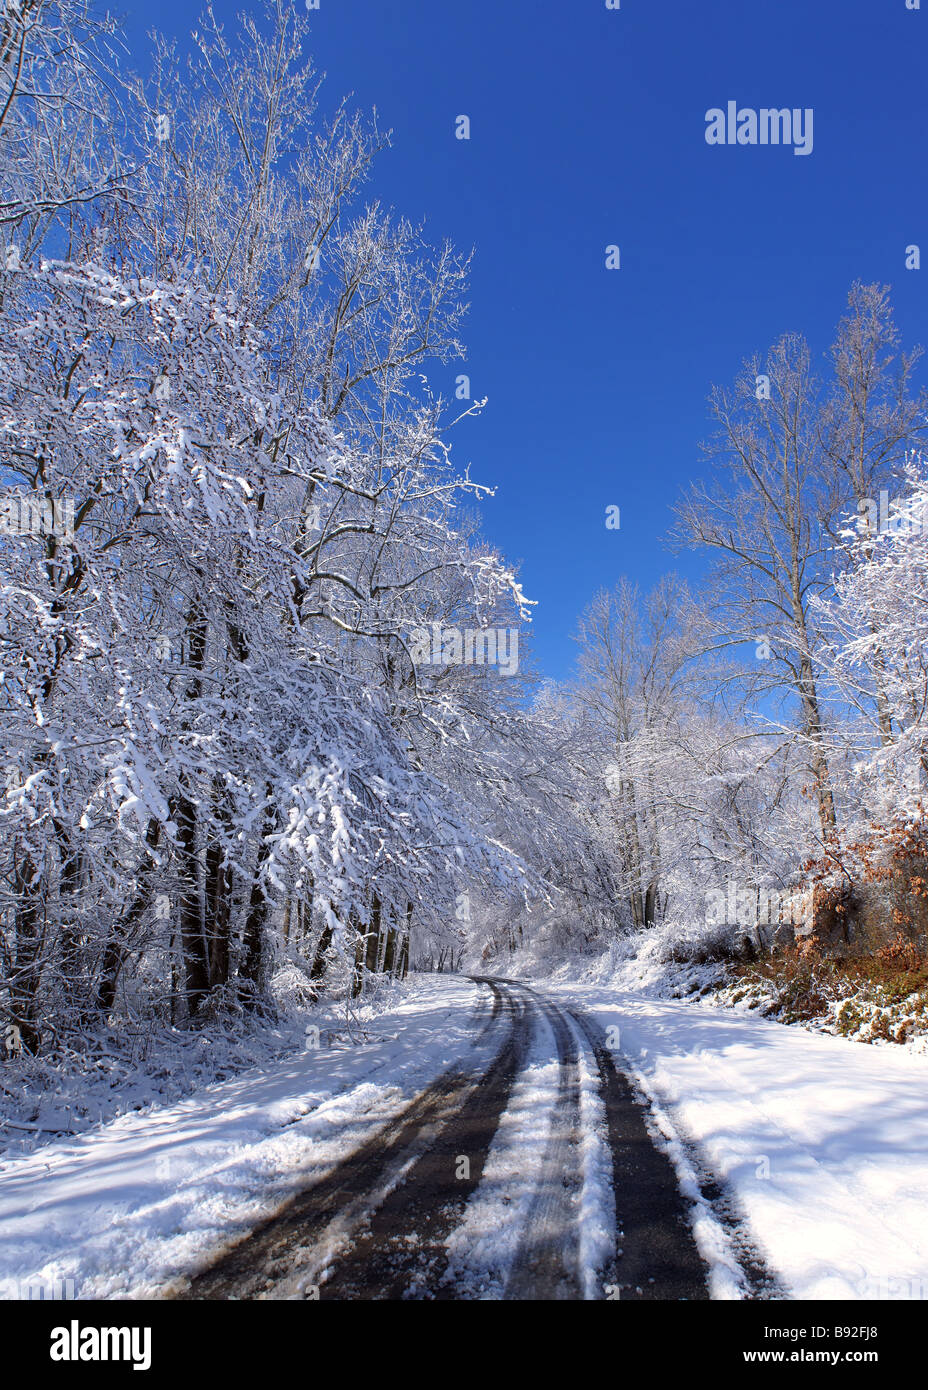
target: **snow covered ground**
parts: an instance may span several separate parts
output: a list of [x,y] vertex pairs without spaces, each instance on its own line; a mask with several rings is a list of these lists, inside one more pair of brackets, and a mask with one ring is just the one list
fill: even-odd
[[202,1089],[182,1101],[139,1114],[129,1114],[82,1135],[0,1163],[0,1298],[39,1297],[113,1298],[153,1296],[173,1276],[199,1267],[206,1253],[247,1230],[281,1204],[295,1185],[328,1170],[370,1131],[467,1050],[475,1032],[471,1011],[482,991],[466,980],[444,976],[413,981],[397,1006],[374,1022],[363,1045],[309,1048],[282,1060]]
[[644,1092],[654,1101],[657,1121],[668,1137],[681,1173],[687,1173],[689,1149],[732,1191],[760,1251],[791,1297],[803,1299],[922,1299],[928,1297],[928,1059],[894,1048],[875,1048],[692,1002],[649,999],[607,987],[560,985],[549,990],[557,1000],[580,1002],[603,1026],[620,1028],[619,1044]]
[[811,1009],[808,1016],[784,1003],[783,990],[758,971],[736,976],[724,960],[700,960],[692,950],[699,931],[689,940],[680,922],[668,922],[644,935],[620,937],[598,955],[565,960],[562,951],[553,959],[536,945],[517,952],[506,967],[516,976],[563,983],[608,985],[622,992],[667,999],[681,998],[786,1022],[790,1025],[891,1049],[902,1048],[928,1058],[928,1016],[924,988],[906,996],[898,992],[898,979],[888,988],[853,976],[829,975],[826,961],[817,963],[815,1000],[804,999]]
[[[602,985],[553,984],[540,989],[561,1007],[579,1008],[608,1030],[611,1044],[653,1106],[651,1125],[675,1162],[685,1194],[695,1202],[695,1237],[712,1268],[713,1297],[743,1297],[745,1285],[717,1217],[700,1198],[699,1185],[715,1175],[729,1192],[747,1234],[786,1297],[806,1299],[925,1298],[928,1287],[928,1059],[897,1049],[879,1049],[688,1001],[660,1000]],[[483,1015],[473,1013],[488,991],[458,977],[412,978],[357,1046],[314,1047],[205,1088],[181,1101],[116,1119],[76,1138],[62,1139],[0,1163],[0,1297],[55,1296],[93,1299],[150,1297],[276,1209],[296,1187],[326,1172],[449,1065],[468,1056]],[[478,1188],[449,1244],[450,1267],[478,1297],[499,1297],[520,1226],[531,1206],[533,1180],[542,1167],[556,1084],[555,1071],[544,1047],[532,1047],[511,1093]],[[580,1049],[581,1267],[593,1271],[611,1214],[602,1109],[587,1051]]]

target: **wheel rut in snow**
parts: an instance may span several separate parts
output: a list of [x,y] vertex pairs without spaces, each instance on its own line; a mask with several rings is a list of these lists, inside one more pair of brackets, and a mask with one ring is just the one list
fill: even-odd
[[510,1097],[513,1081],[523,1066],[532,1031],[526,1002],[509,990],[502,992],[496,980],[472,977],[494,991],[494,1011],[490,1022],[502,1010],[511,1021],[510,1035],[485,1075],[474,1079],[473,1090],[439,1130],[429,1148],[418,1157],[401,1182],[367,1218],[345,1251],[336,1259],[320,1293],[322,1298],[355,1299],[455,1299],[455,1290],[443,1279],[448,1266],[447,1238],[462,1218],[465,1206],[481,1181],[489,1150]]
[[583,1297],[580,1266],[580,1218],[582,1191],[580,1044],[593,1055],[611,1157],[616,1216],[613,1252],[598,1275],[603,1298],[672,1300],[708,1298],[707,1268],[700,1257],[672,1163],[649,1135],[641,1105],[608,1048],[604,1030],[580,1009],[566,1010],[517,981],[474,976],[491,994],[476,1009],[473,1067],[463,1063],[446,1071],[329,1173],[305,1188],[251,1233],[224,1251],[176,1297],[191,1299],[280,1299],[310,1297],[335,1300],[428,1299],[452,1300],[460,1296],[448,1274],[447,1241],[482,1179],[487,1158],[517,1077],[523,1071],[536,1028],[550,1029],[559,1070],[540,1176],[502,1294],[505,1300],[578,1300]]
[[627,1078],[615,1065],[604,1030],[584,1012],[572,1008],[569,1013],[594,1054],[598,1072],[600,1094],[606,1113],[616,1211],[617,1252],[603,1274],[603,1285],[616,1289],[621,1300],[708,1300],[707,1267],[700,1255],[688,1216],[688,1209],[670,1159],[655,1144],[647,1130],[642,1109]]
[[[494,1044],[488,1064],[470,1073],[451,1067],[325,1177],[302,1190],[271,1217],[224,1252],[174,1296],[181,1299],[299,1298],[319,1288],[321,1297],[368,1298],[402,1297],[410,1280],[442,1254],[444,1236],[479,1181],[488,1150],[521,1062],[525,1043],[524,1006],[487,979],[493,998],[492,1010],[474,1044]],[[470,1176],[457,1180],[452,1157],[469,1156]],[[367,1273],[359,1267],[358,1249],[366,1253]]]

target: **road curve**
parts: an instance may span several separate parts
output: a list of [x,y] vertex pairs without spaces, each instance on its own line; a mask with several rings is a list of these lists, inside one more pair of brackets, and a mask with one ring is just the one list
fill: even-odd
[[[528,1057],[547,1054],[556,1063],[557,1087],[546,1119],[548,1136],[529,1206],[514,1242],[514,1253],[501,1297],[507,1300],[574,1300],[591,1297],[631,1299],[707,1299],[707,1270],[699,1254],[671,1163],[650,1139],[641,1107],[611,1053],[603,1029],[579,1009],[566,1010],[521,982],[473,976],[488,992],[474,1016],[475,1035],[470,1057],[444,1072],[326,1176],[312,1183],[170,1296],[183,1299],[468,1299],[480,1295],[456,1283],[446,1245],[479,1187],[493,1142]],[[611,1249],[592,1285],[582,1278],[580,1217],[583,1191],[580,1049],[595,1072],[611,1157],[616,1216]]]

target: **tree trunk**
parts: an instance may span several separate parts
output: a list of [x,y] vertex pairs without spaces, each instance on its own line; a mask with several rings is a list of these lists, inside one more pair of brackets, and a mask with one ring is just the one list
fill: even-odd
[[322,982],[326,969],[326,955],[331,945],[333,932],[331,926],[327,924],[323,927],[317,944],[309,976],[314,983],[314,992],[317,998],[321,992]]
[[371,917],[366,943],[365,962],[365,967],[368,973],[376,973],[379,965],[380,949],[380,939],[382,927],[382,906],[378,895],[374,893],[372,902]]
[[247,1008],[256,1009],[260,1006],[266,993],[269,966],[267,922],[269,904],[260,873],[270,853],[270,836],[274,827],[274,814],[270,804],[273,789],[269,787],[265,790],[270,805],[265,817],[260,848],[254,872],[243,938],[243,954],[239,969],[239,998]]
[[[132,929],[141,917],[150,900],[150,879],[155,864],[150,856],[139,869],[136,891],[129,906],[118,923],[111,930],[104,950],[95,1003],[97,1012],[107,1015],[113,1008],[119,976],[126,957],[126,944]],[[145,838],[147,847],[152,851],[156,848],[160,838],[160,823],[150,819]]]
[[358,997],[361,993],[363,988],[366,947],[366,937],[357,918],[356,914],[352,913],[349,920],[353,931],[355,940],[351,981],[351,997]]
[[19,1030],[21,1046],[29,1053],[36,1053],[40,1047],[41,1037],[38,1021],[38,994],[41,971],[40,955],[44,933],[42,923],[40,876],[30,855],[26,854],[17,860],[14,872],[14,889],[17,901],[15,924],[16,950],[13,965],[10,993],[12,1020]]
[[[216,835],[207,847],[205,892],[206,932],[209,954],[209,975],[210,989],[228,984],[230,967],[230,941],[233,885],[231,868],[225,861],[224,851],[221,840]],[[216,816],[223,827],[231,831],[231,817],[221,791],[216,800]]]
[[[179,913],[181,942],[184,961],[185,985],[188,1018],[194,1022],[210,985],[209,954],[204,928],[205,905],[201,893],[199,855],[198,812],[188,774],[183,773],[179,779],[179,787],[174,816],[179,842],[179,874],[182,885]],[[201,602],[191,602],[186,621],[186,656],[188,668],[194,673],[185,690],[185,698],[192,706],[198,701],[202,688],[201,674],[205,664],[208,634],[208,618]],[[190,731],[194,717],[192,713],[182,719],[181,727],[184,734]]]

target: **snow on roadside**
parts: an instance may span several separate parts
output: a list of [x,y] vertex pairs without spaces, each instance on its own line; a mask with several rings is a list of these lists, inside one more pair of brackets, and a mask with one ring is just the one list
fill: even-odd
[[538,953],[536,946],[524,948],[515,954],[507,969],[516,977],[560,984],[610,985],[613,989],[659,999],[684,999],[702,1005],[728,1008],[743,1014],[770,1018],[808,1031],[838,1036],[880,1048],[900,1049],[928,1058],[928,992],[919,986],[905,997],[898,993],[898,980],[885,985],[876,980],[827,974],[828,958],[812,963],[816,988],[810,988],[802,1002],[813,1010],[807,1015],[790,1001],[789,991],[759,970],[736,974],[726,959],[701,958],[682,923],[671,921],[644,933],[618,937],[599,955],[564,958]]
[[362,1000],[327,999],[311,1005],[308,1001],[305,972],[286,960],[275,974],[272,986],[278,1020],[244,1016],[213,1019],[200,1029],[178,1028],[148,1020],[144,1025],[121,1016],[95,1032],[86,1032],[68,1048],[40,1057],[7,1056],[0,1075],[0,1161],[15,1154],[31,1153],[63,1136],[76,1137],[124,1115],[145,1113],[180,1101],[204,1087],[255,1068],[265,1069],[304,1048],[307,1029],[319,1029],[319,1041],[335,1047],[377,1028],[376,1019],[402,997],[407,985],[377,977]]
[[475,1036],[470,1013],[482,991],[468,980],[443,976],[411,980],[396,1007],[376,1019],[377,1038],[354,1047],[309,1049],[202,1089],[183,1101],[114,1120],[78,1137],[51,1143],[34,1153],[10,1158],[0,1165],[0,1225],[4,1233],[0,1262],[0,1298],[53,1296],[83,1299],[153,1297],[176,1275],[192,1273],[207,1263],[211,1253],[275,1210],[296,1187],[328,1170],[441,1072],[467,1052]]
[[698,1250],[709,1267],[708,1286],[711,1299],[726,1301],[742,1300],[750,1295],[749,1286],[727,1230],[703,1194],[692,1158],[654,1092],[640,1070],[626,1057],[625,1062],[630,1078],[646,1106],[645,1121],[651,1138],[666,1154],[673,1165],[682,1194],[691,1204],[691,1223]]
[[[608,987],[548,986],[557,1002],[574,1001],[595,1014],[602,1025],[620,1027],[622,1050],[662,1114],[683,1184],[696,1182],[684,1163],[686,1144],[695,1145],[706,1165],[733,1195],[769,1268],[778,1276],[790,1298],[809,1299],[926,1298],[928,1284],[928,1060],[899,1049],[871,1049],[852,1042],[705,1005],[643,998]],[[726,1296],[724,1247],[710,1248],[717,1234],[700,1228],[697,1209],[697,1234],[714,1269],[714,1296]]]

